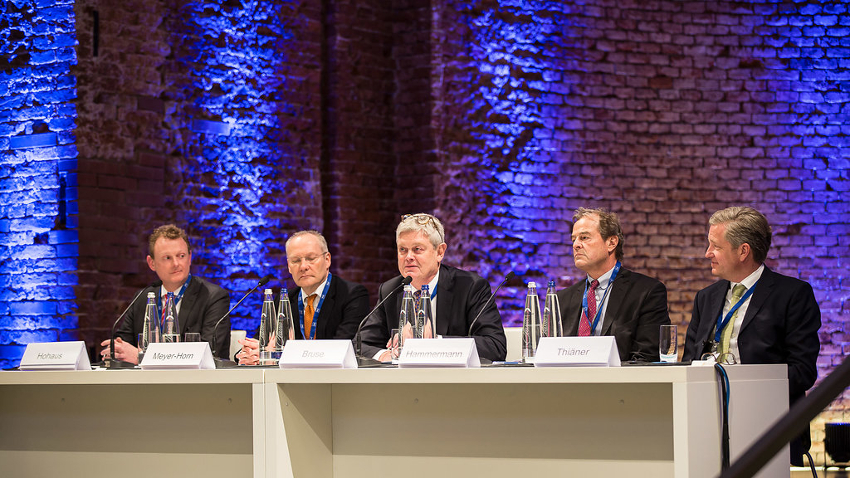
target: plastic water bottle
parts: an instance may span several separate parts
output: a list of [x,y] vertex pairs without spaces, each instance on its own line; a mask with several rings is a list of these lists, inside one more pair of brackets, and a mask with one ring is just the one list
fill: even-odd
[[432,338],[437,337],[433,328],[433,321],[431,303],[431,297],[428,284],[422,286],[420,296],[418,307],[416,324],[413,335],[416,338]]
[[294,317],[293,319],[291,304],[288,297],[288,290],[282,287],[278,310],[275,332],[275,341],[274,348],[276,352],[282,352],[287,341],[294,339]]
[[179,342],[180,336],[180,331],[177,317],[174,313],[173,293],[167,297],[166,304],[166,317],[163,323],[162,338],[164,342]]
[[149,292],[147,296],[147,302],[144,316],[142,338],[142,343],[139,344],[139,359],[142,359],[147,348],[150,343],[157,343],[161,342],[161,332],[159,326],[159,315],[157,310],[156,297],[155,292]]
[[264,289],[264,299],[262,307],[261,316],[260,328],[258,340],[259,344],[260,365],[273,364],[272,349],[274,345],[272,338],[275,331],[276,314],[272,291],[271,289]]
[[404,289],[401,309],[399,315],[399,327],[400,345],[403,345],[403,339],[405,327],[409,329],[413,329],[416,318],[416,314],[413,295],[415,291],[414,287],[411,285],[407,285]]
[[543,326],[542,337],[563,337],[563,330],[559,302],[555,287],[555,282],[550,280],[548,286],[544,304],[543,317]]
[[524,362],[533,362],[537,345],[540,335],[541,321],[539,300],[536,291],[536,282],[529,282],[523,318],[522,343],[522,357]]

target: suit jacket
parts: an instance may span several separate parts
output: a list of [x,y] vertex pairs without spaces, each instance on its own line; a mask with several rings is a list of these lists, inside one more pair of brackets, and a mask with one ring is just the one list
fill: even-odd
[[[738,335],[739,362],[746,364],[788,364],[789,405],[801,399],[817,378],[816,364],[820,347],[818,332],[821,324],[820,311],[810,285],[804,281],[776,273],[765,267],[752,295]],[[728,280],[721,280],[698,292],[695,298],[691,321],[687,330],[683,360],[697,360],[702,355],[705,341],[713,339],[717,319],[723,309],[730,284]],[[803,466],[802,454],[810,448],[810,431],[807,429],[790,443],[791,464]]]
[[[656,279],[621,268],[608,293],[608,305],[603,319],[601,335],[615,337],[621,361],[635,360],[656,362],[660,360],[659,349],[660,325],[670,324],[667,303],[667,294],[665,286]],[[576,336],[582,311],[582,300],[585,289],[585,281],[583,280],[557,293],[560,305],[564,334],[568,336]]]
[[[212,348],[213,332],[216,322],[226,314],[229,308],[230,300],[228,291],[197,276],[193,276],[180,302],[180,309],[177,317],[181,335],[190,332],[200,333],[203,341],[209,342]],[[148,287],[130,309],[116,332],[116,337],[120,337],[126,342],[137,345],[137,337],[143,330],[147,292],[155,292],[157,303],[161,311],[162,301],[160,295],[160,287],[153,288]],[[212,354],[222,358],[227,358],[229,354],[230,338],[230,320],[228,316],[219,324],[215,336],[215,349]]]
[[[360,322],[370,310],[368,290],[360,284],[347,281],[336,275],[332,275],[327,294],[317,317],[313,318],[316,323],[316,339],[353,339]],[[301,329],[301,316],[298,311],[298,297],[302,288],[296,288],[288,292],[289,299],[294,313],[298,315],[299,320],[295,325],[295,339],[304,339]],[[316,292],[321,294],[321,290]]]
[[[491,360],[504,360],[506,355],[506,340],[500,314],[493,299],[481,313],[482,308],[491,296],[491,290],[488,282],[476,274],[445,265],[441,265],[437,287],[436,331],[438,335],[464,337],[468,336],[471,323],[480,312],[481,314],[471,330],[480,357]],[[385,348],[393,328],[397,328],[403,293],[399,290],[374,312],[364,325],[361,334],[363,342],[363,356],[372,357],[380,350]],[[379,302],[401,284],[403,277],[398,276],[382,284],[379,288]]]

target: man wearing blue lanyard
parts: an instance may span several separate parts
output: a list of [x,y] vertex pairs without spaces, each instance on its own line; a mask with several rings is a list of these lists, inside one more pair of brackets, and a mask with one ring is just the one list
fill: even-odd
[[571,237],[573,244],[573,257],[576,267],[587,274],[586,279],[558,292],[565,336],[614,336],[621,361],[659,361],[659,347],[660,325],[670,324],[667,305],[667,294],[665,286],[657,280],[621,267],[624,237],[616,214],[600,209],[579,208],[573,215],[574,224]]
[[[504,360],[506,353],[506,340],[499,312],[494,300],[488,302],[492,292],[489,283],[477,274],[441,264],[447,247],[443,225],[434,215],[421,213],[404,216],[397,227],[396,234],[398,268],[401,275],[381,284],[379,291],[379,301],[397,289],[406,276],[412,277],[411,285],[419,292],[423,285],[428,285],[431,293],[432,317],[437,336],[467,336],[470,328],[480,357],[491,360]],[[369,317],[361,332],[363,343],[362,351],[365,356],[384,361],[390,360],[390,352],[386,349],[392,328],[397,328],[403,295],[396,290],[395,296],[390,298]],[[472,323],[480,312],[478,320]]]
[[[178,321],[181,337],[187,333],[200,333],[203,341],[211,342],[215,324],[228,310],[230,301],[228,291],[199,277],[190,275],[191,259],[191,248],[186,232],[174,225],[170,224],[156,228],[149,237],[147,263],[162,282],[161,286],[144,290],[140,299],[135,302],[116,332],[115,349],[115,358],[132,363],[138,363],[137,336],[142,333],[147,292],[155,292],[157,299],[158,309],[162,311],[168,299],[172,301],[173,309]],[[218,328],[217,347],[213,352],[218,357],[227,358],[229,350],[230,322],[226,318]],[[101,353],[104,358],[110,355],[108,338],[100,344],[105,347]]]
[[[297,287],[288,291],[288,296],[293,308],[298,311],[298,321],[295,325],[295,339],[352,339],[360,322],[369,311],[369,295],[367,289],[359,284],[347,281],[338,276],[330,273],[331,258],[325,238],[315,230],[296,232],[290,236],[285,245],[289,272]],[[239,341],[243,348],[234,357],[241,364],[258,364],[258,339],[247,338]]]
[[[683,360],[699,360],[704,353],[731,354],[739,364],[787,364],[788,370],[790,404],[801,398],[817,379],[817,360],[820,346],[818,332],[821,324],[819,308],[810,285],[804,281],[776,273],[764,265],[770,247],[772,234],[766,217],[755,209],[748,207],[731,207],[714,213],[709,220],[708,245],[705,255],[711,262],[711,274],[722,279],[698,292],[695,298],[692,316],[686,335]],[[807,431],[791,443],[791,463],[802,466],[802,454],[808,450],[811,441]]]

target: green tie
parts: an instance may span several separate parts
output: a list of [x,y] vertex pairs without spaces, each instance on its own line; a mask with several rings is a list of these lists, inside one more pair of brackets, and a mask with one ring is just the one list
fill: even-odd
[[[734,328],[734,324],[738,314],[739,308],[734,313],[724,329],[723,329],[719,346],[719,350],[720,354],[726,354],[729,350],[729,344],[732,336],[732,332]],[[741,283],[733,287],[731,301],[732,306],[736,305],[747,289]]]

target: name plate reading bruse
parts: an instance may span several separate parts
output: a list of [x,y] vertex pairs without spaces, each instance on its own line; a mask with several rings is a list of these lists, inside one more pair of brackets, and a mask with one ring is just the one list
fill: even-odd
[[475,368],[481,367],[477,351],[477,347],[473,338],[456,338],[430,339],[405,339],[398,365],[400,368],[409,367],[442,367]]
[[613,366],[617,367],[621,366],[616,340],[611,336],[592,336],[588,337],[547,337],[541,338],[536,351],[534,363],[536,367],[569,366]]
[[28,344],[22,357],[19,368],[21,370],[92,370],[85,346],[85,342],[81,341],[66,342],[34,343]]
[[311,368],[348,369],[357,369],[357,363],[351,341],[338,339],[323,339],[319,340],[293,340],[287,341],[279,361],[279,367],[283,369]]
[[208,342],[180,342],[178,343],[157,343],[149,344],[140,366],[144,370],[187,369],[195,370],[202,369],[216,369]]

